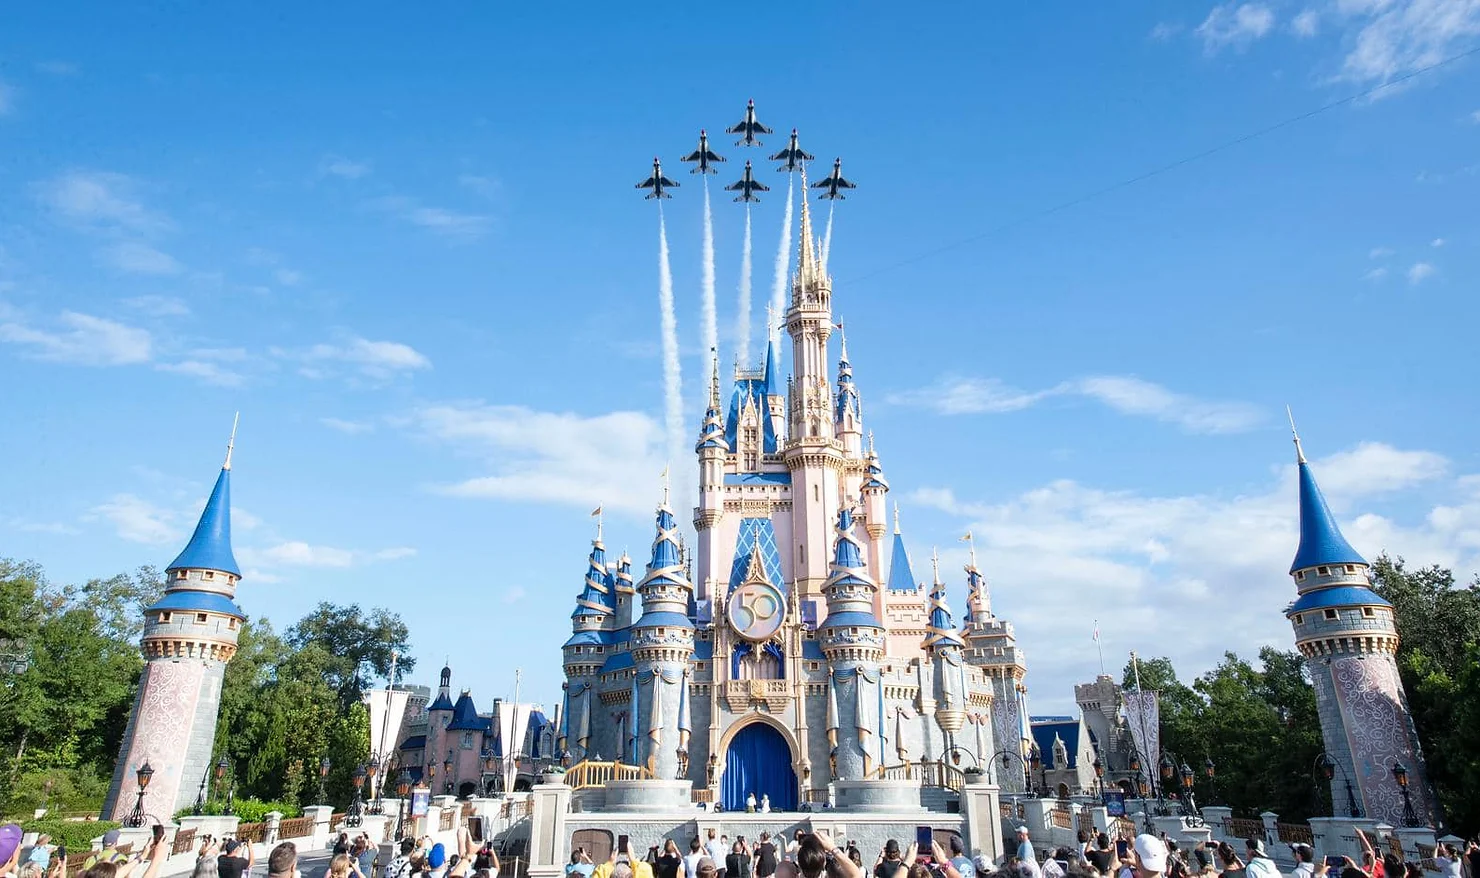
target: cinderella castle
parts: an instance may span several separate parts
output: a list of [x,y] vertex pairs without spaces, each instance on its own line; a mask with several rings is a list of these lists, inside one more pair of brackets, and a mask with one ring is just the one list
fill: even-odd
[[871,436],[865,441],[859,397],[844,340],[833,376],[828,345],[834,324],[831,283],[803,200],[796,271],[784,320],[792,345],[792,373],[782,385],[774,340],[759,371],[738,370],[726,406],[716,363],[696,448],[699,470],[695,552],[687,552],[666,495],[656,514],[656,533],[646,568],[635,574],[628,556],[609,561],[598,527],[564,651],[563,747],[575,761],[607,759],[642,767],[651,779],[686,779],[727,810],[743,809],[751,797],[781,811],[827,801],[830,783],[869,779],[920,761],[984,767],[1004,748],[1013,767],[997,780],[1007,792],[1025,788],[1020,756],[1025,735],[1025,663],[1010,623],[993,615],[986,581],[973,562],[965,567],[965,626],[957,627],[937,561],[928,583],[917,579],[894,512],[891,529],[887,480]]

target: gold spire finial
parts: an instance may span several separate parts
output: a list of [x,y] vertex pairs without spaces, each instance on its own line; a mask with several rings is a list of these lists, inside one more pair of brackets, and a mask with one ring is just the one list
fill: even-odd
[[1293,417],[1290,406],[1287,405],[1287,415],[1291,428],[1294,443],[1297,453],[1297,464],[1303,464],[1307,463]]
[[235,438],[239,421],[239,412],[234,414],[233,425],[230,436],[223,465],[223,470],[230,470]]
[[809,206],[807,197],[808,187],[805,165],[801,167],[801,182],[802,196],[801,215],[799,235],[797,276],[799,284],[804,288],[812,285],[815,281],[815,256]]

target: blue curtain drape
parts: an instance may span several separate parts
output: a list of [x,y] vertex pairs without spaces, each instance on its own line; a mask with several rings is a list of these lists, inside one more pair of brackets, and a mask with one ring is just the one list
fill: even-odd
[[754,793],[758,805],[763,795],[769,795],[772,810],[793,811],[798,807],[797,783],[788,745],[780,733],[765,723],[755,722],[738,732],[731,741],[726,756],[726,768],[722,785],[723,807],[728,811],[744,811],[748,794]]

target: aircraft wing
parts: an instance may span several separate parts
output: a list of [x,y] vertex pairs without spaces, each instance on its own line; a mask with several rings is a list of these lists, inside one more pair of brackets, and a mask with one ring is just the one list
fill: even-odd
[[723,187],[727,191],[740,191],[746,188],[746,181],[742,180]]
[[759,191],[769,191],[771,188],[758,181],[752,181],[752,188]]
[[742,134],[746,133],[748,122],[743,120],[742,122],[726,129],[725,130],[727,134]]
[[798,149],[797,151],[799,159],[803,161],[811,161],[815,159],[815,156]]
[[704,159],[705,157],[701,151],[696,150],[688,155],[681,158],[681,162],[698,162]]
[[655,179],[650,178],[636,184],[635,188],[641,189],[648,188],[652,188],[655,183]]
[[810,184],[810,188],[818,189],[825,188],[831,188],[833,184],[833,178],[829,177],[814,183]]
[[836,187],[844,189],[852,189],[857,188],[855,184],[840,177],[835,180]]
[[660,177],[659,180],[660,185],[664,187],[679,187],[680,184],[665,177]]
[[766,134],[768,135],[774,133],[772,129],[754,121],[751,125],[754,133],[761,134]]

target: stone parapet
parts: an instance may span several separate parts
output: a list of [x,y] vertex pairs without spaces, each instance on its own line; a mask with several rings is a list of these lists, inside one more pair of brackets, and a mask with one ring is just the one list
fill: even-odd
[[836,781],[833,785],[839,811],[862,813],[896,813],[924,811],[920,798],[920,784],[918,780],[871,779]]
[[687,780],[613,780],[607,782],[605,807],[612,811],[639,812],[659,812],[691,807],[691,796],[692,782]]

